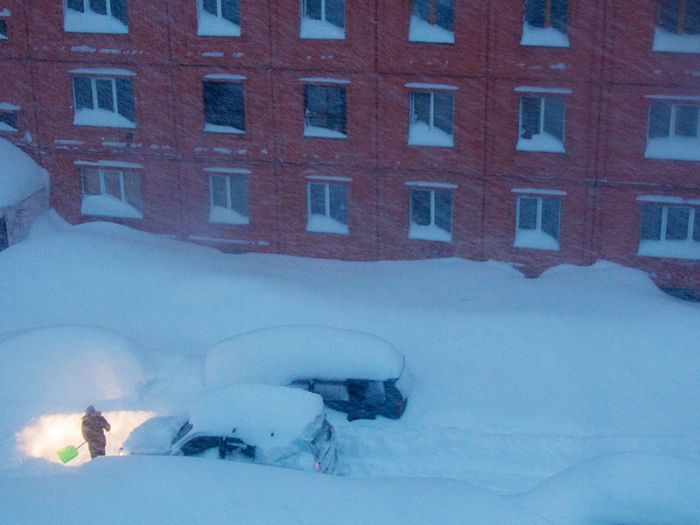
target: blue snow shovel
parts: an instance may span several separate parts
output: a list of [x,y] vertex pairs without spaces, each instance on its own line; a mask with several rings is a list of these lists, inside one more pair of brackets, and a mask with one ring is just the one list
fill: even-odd
[[76,446],[70,445],[63,448],[57,450],[57,455],[64,465],[65,464],[73,459],[78,456],[78,449],[86,443],[84,440],[80,445]]

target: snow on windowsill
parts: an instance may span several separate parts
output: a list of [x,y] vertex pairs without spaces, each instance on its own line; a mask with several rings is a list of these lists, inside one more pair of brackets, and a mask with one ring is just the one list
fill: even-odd
[[8,37],[2,34],[0,34],[0,40],[7,40],[8,38]]
[[410,21],[409,34],[409,41],[414,42],[441,43],[454,44],[455,40],[454,31],[450,31],[437,25],[433,25],[412,14]]
[[199,10],[197,36],[213,36],[236,37],[241,36],[241,30],[240,26],[224,18],[213,15],[203,10]]
[[417,121],[411,124],[409,131],[408,145],[412,145],[442,147],[454,147],[454,139],[453,135],[448,133],[441,129],[436,127],[430,128],[426,123]]
[[452,234],[449,232],[433,224],[424,226],[411,223],[409,229],[409,238],[416,240],[427,240],[443,242],[452,242]]
[[125,117],[117,113],[102,109],[83,109],[76,111],[73,123],[80,126],[106,127],[127,128],[136,128],[136,124]]
[[523,151],[544,152],[565,153],[565,150],[563,142],[555,137],[547,133],[534,134],[531,139],[519,138],[516,146],[516,150]]
[[312,39],[320,39],[341,40],[345,40],[345,32],[344,28],[339,27],[329,22],[312,19],[305,17],[301,19],[300,36],[301,38]]
[[557,29],[550,27],[542,28],[533,26],[526,21],[524,21],[520,45],[525,46],[558,47],[567,49],[570,45],[568,36]]
[[322,233],[327,233],[347,235],[349,231],[348,225],[340,222],[330,217],[323,215],[311,214],[308,218],[306,229],[307,232]]
[[343,133],[333,130],[321,127],[315,126],[306,126],[304,130],[304,136],[311,137],[327,138],[340,139],[346,139],[347,135]]
[[680,137],[679,136],[666,138],[648,138],[645,153],[645,158],[695,161],[700,160],[700,138],[690,137]]
[[521,230],[516,231],[514,242],[513,246],[517,248],[527,248],[543,250],[558,251],[560,248],[559,241],[548,234],[540,230]]
[[86,215],[105,216],[123,218],[129,218],[140,219],[144,217],[141,211],[111,195],[90,195],[82,197],[81,210],[81,214]]
[[128,34],[128,26],[112,16],[99,14],[88,9],[86,12],[82,13],[68,8],[65,13],[64,24],[64,28],[65,32],[92,33]]
[[663,28],[656,26],[652,50],[659,52],[692,53],[700,53],[700,35],[686,34],[678,34],[672,33]]
[[660,241],[644,240],[640,242],[637,255],[642,256],[681,259],[700,260],[700,242],[690,240],[680,241],[672,241],[666,240]]
[[18,132],[18,129],[15,128],[4,122],[0,122],[0,132],[9,132],[11,133]]
[[235,210],[218,206],[212,206],[209,216],[209,222],[240,225],[245,225],[249,224],[249,217],[243,215]]
[[245,134],[245,131],[235,127],[231,126],[227,126],[205,123],[203,130],[205,132],[219,133],[238,134]]

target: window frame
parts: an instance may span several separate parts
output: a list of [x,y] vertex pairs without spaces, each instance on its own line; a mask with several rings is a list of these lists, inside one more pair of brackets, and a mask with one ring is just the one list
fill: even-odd
[[[455,141],[455,97],[451,90],[429,89],[414,89],[409,90],[409,131],[407,144],[413,146],[440,147],[453,148]],[[415,102],[417,94],[425,94],[429,95],[429,115],[428,128],[431,132],[436,128],[450,136],[451,140],[451,144],[438,144],[422,142],[415,138],[411,139],[414,128],[414,122],[424,122],[417,120],[416,115]],[[435,95],[439,93],[451,97],[451,134],[440,127],[435,125]]]
[[[571,2],[568,0],[540,0],[542,3],[542,25],[537,25],[529,18],[531,11],[528,5],[531,0],[523,0],[522,4],[523,14],[522,30],[520,44],[522,46],[545,47],[566,48],[570,47],[569,35],[571,24]],[[566,2],[566,8],[564,11],[564,20],[555,25],[553,23],[553,8],[555,2]],[[565,30],[562,30],[558,25],[563,25]]]
[[[312,233],[317,233],[343,235],[349,235],[350,212],[350,193],[349,182],[332,180],[315,179],[306,181],[307,220],[306,231]],[[339,188],[343,188],[344,194],[345,217],[346,221],[345,223],[333,216],[331,193],[331,186],[335,186]],[[324,214],[312,213],[312,186],[322,186],[324,197]],[[322,217],[326,221],[333,221],[338,224],[337,230],[325,229],[311,225],[312,216],[317,216]]]
[[[242,33],[242,21],[240,0],[234,0],[236,3],[236,11],[238,15],[238,22],[234,21],[224,16],[224,0],[214,0],[216,3],[216,14],[205,8],[205,0],[196,0],[197,6],[197,36],[201,36],[206,37],[210,36],[215,37],[240,37]],[[205,13],[209,16],[216,18],[218,24],[229,25],[232,27],[224,27],[220,25],[214,29],[205,30],[205,23],[202,14]]]
[[[451,45],[455,43],[455,23],[457,18],[455,14],[456,7],[455,0],[446,0],[450,3],[451,17],[451,29],[437,23],[436,15],[438,8],[437,3],[441,0],[426,0],[429,4],[430,16],[430,20],[427,20],[420,15],[420,9],[418,3],[422,0],[412,0],[409,21],[409,30],[408,41],[412,43],[435,44],[446,44]],[[424,24],[434,28],[439,28],[438,32],[445,32],[440,35],[434,35],[434,39],[421,39],[419,33],[419,26]]]
[[[202,93],[204,116],[204,122],[203,131],[209,133],[225,133],[237,135],[246,135],[246,129],[245,93],[245,86],[243,80],[221,80],[204,78],[202,85]],[[242,127],[238,128],[234,126],[210,123],[207,119],[207,113],[206,84],[219,84],[234,85],[240,88],[241,107],[236,109],[235,114],[239,114],[241,119]],[[206,126],[210,126],[208,130]]]
[[[0,124],[5,123],[10,129],[0,129],[0,133],[18,133],[20,128],[19,123],[20,119],[17,110],[6,110],[0,109]],[[14,118],[8,119],[11,123],[1,117],[8,115]]]
[[[299,37],[303,39],[332,40],[344,40],[346,37],[346,13],[347,9],[346,0],[319,0],[320,6],[320,18],[317,19],[307,15],[308,11],[308,0],[300,0],[300,22]],[[343,25],[339,26],[327,18],[327,2],[337,2],[342,4],[342,18]],[[307,26],[306,20],[320,23],[315,31]],[[331,30],[322,30],[325,25],[332,26]]]
[[[128,0],[104,0],[106,13],[99,13],[93,10],[90,4],[91,0],[63,0],[64,18],[64,31],[74,33],[116,34],[128,34],[129,30],[129,4]],[[101,16],[113,19],[124,27],[116,28],[107,29],[103,27],[97,30],[93,28],[89,31],[74,28],[68,29],[66,26],[67,17],[69,10],[77,14],[77,16],[84,15],[89,12],[97,16]],[[112,5],[114,1],[124,1],[124,19],[119,18],[113,13],[114,9]],[[77,10],[70,6],[72,1],[76,1],[82,3],[82,10]]]
[[[684,260],[700,260],[700,199],[690,200],[673,198],[663,201],[652,198],[639,197],[638,200],[642,200],[639,212],[640,222],[637,256],[665,258]],[[669,238],[669,212],[674,209],[687,211],[687,219],[684,225],[685,233],[685,238]],[[645,209],[657,208],[660,213],[657,228],[655,223],[646,231],[645,227],[651,226],[645,222]]]
[[[88,72],[85,73],[75,74],[71,74],[71,82],[72,86],[74,117],[73,124],[79,126],[121,128],[132,129],[137,127],[136,120],[136,108],[133,78],[129,76],[121,76],[92,75]],[[126,121],[128,121],[128,125],[100,124],[91,124],[75,122],[78,116],[78,112],[83,109],[90,111],[105,111],[121,117]],[[126,81],[130,83],[129,92],[131,96],[131,101],[130,105],[133,113],[133,119],[120,112],[118,80]],[[76,83],[77,79],[89,80],[91,84],[91,90],[90,92],[92,107],[79,107]],[[98,81],[110,81],[111,99],[113,109],[100,108],[99,103],[97,85]]]
[[[530,193],[524,193],[516,197],[515,218],[515,234],[513,244],[513,248],[524,249],[532,249],[550,251],[560,251],[561,247],[561,224],[563,201],[562,196],[558,194],[549,195]],[[542,227],[544,220],[544,201],[547,200],[557,203],[557,221],[556,225],[557,237],[554,237]],[[534,228],[521,228],[521,206],[524,199],[536,200],[537,204]],[[518,234],[521,232],[534,232],[540,235],[546,235],[554,241],[551,247],[547,247],[540,245],[535,245],[527,242],[527,240],[518,240]]]
[[[450,187],[431,187],[417,185],[409,187],[409,225],[408,238],[414,240],[425,240],[439,242],[451,243],[453,239],[454,221],[454,188]],[[429,193],[430,198],[429,219],[429,223],[425,225],[420,224],[415,220],[414,213],[414,192],[420,192]],[[436,200],[436,193],[441,192],[449,195],[450,208],[449,211],[449,225],[450,229],[446,230],[436,222],[437,211]],[[435,238],[421,233],[421,228],[438,229],[445,233],[444,239]]]
[[[348,91],[346,82],[324,83],[315,83],[306,82],[302,83],[303,99],[304,130],[303,135],[305,137],[338,140],[344,140],[348,138]],[[310,123],[312,118],[316,118],[321,113],[317,111],[311,112],[309,101],[313,98],[309,96],[309,89],[319,88],[327,90],[335,89],[339,91],[337,95],[342,104],[343,110],[340,116],[340,112],[336,115],[330,112],[329,98],[327,94],[323,103],[326,107],[326,111],[324,119],[327,123],[331,116],[337,118],[342,122],[342,131],[335,128],[313,124]],[[317,128],[326,130],[332,133],[315,132],[312,128]]]
[[[562,154],[566,153],[566,126],[567,120],[566,115],[567,103],[567,99],[564,95],[558,96],[554,93],[521,92],[519,95],[519,112],[518,137],[515,150],[522,151],[548,153],[558,153]],[[525,106],[524,102],[526,98],[539,99],[538,133],[533,134],[533,137],[537,135],[547,135],[559,141],[560,146],[558,147],[543,145],[538,146],[531,136],[529,139],[522,136],[527,131],[524,126],[525,120],[524,116]],[[561,138],[554,136],[546,131],[547,100],[561,100],[563,104],[561,126],[562,134]]]
[[9,30],[7,22],[8,17],[4,16],[0,16],[0,41],[10,40],[9,39]]
[[[250,224],[250,205],[249,190],[250,179],[248,174],[244,173],[237,173],[233,174],[225,173],[209,173],[209,192],[210,210],[209,221],[215,223],[221,224],[242,225],[246,225]],[[232,194],[232,183],[234,178],[243,180],[243,184],[245,189],[246,214],[234,208]],[[221,177],[225,182],[226,207],[215,204],[214,199],[215,194],[214,189],[214,177]],[[221,208],[229,212],[235,212],[241,219],[231,214],[231,221],[216,220],[215,208]]]
[[[142,219],[144,211],[143,194],[142,195],[141,184],[142,178],[140,173],[136,170],[117,167],[103,166],[81,166],[80,173],[81,195],[81,214],[84,215],[110,217],[132,219]],[[107,185],[105,177],[111,174],[118,174],[119,180],[119,201],[126,206],[130,207],[136,213],[132,215],[99,214],[83,212],[83,204],[86,197],[96,196],[100,197],[109,196],[117,198],[117,196],[106,191]],[[138,191],[139,203],[134,203],[127,200],[126,181],[127,176],[138,177]],[[85,179],[89,171],[96,174],[100,193],[96,194],[86,193]]]
[[[644,154],[645,158],[654,159],[700,161],[700,98],[693,97],[688,100],[677,98],[670,97],[654,99],[648,104],[647,115],[646,144]],[[680,106],[693,107],[695,111],[696,126],[694,136],[676,134],[678,122],[678,112]],[[651,136],[652,130],[652,114],[655,106],[669,106],[669,120],[661,122],[664,126],[668,126],[668,134],[664,135]],[[667,149],[662,145],[666,142]],[[680,142],[675,146],[673,142]],[[697,144],[687,144],[693,142]]]

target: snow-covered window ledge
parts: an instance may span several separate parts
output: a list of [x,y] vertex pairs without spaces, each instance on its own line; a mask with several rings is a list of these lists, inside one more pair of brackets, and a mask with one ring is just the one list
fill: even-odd
[[436,24],[431,24],[427,21],[413,14],[410,19],[409,34],[408,40],[411,42],[420,43],[445,44],[455,44],[455,34],[453,30],[449,30]]
[[204,36],[237,37],[241,36],[240,17],[240,9],[238,0],[197,0],[198,8],[198,25],[197,36]]
[[445,183],[436,183],[428,181],[413,181],[405,183],[409,188],[409,225],[408,238],[412,240],[418,240],[442,242],[452,243],[452,211],[453,191],[457,185]]
[[351,179],[330,177],[313,177],[306,177],[311,180],[307,184],[307,220],[306,231],[313,233],[323,233],[341,235],[349,235],[349,197],[348,184],[344,182]]
[[568,35],[553,27],[537,27],[530,24],[524,20],[520,45],[525,46],[553,47],[556,48],[569,48],[570,44]]
[[81,214],[84,215],[134,219],[143,219],[143,213],[139,210],[127,203],[112,195],[83,195],[81,205]]
[[128,34],[127,0],[105,0],[101,3],[88,0],[65,0],[64,9],[64,32],[87,33],[116,34]]
[[107,110],[99,109],[81,109],[75,112],[73,123],[74,125],[96,127],[106,127],[132,129],[136,128],[136,124],[119,114]]
[[322,127],[310,125],[304,127],[304,136],[307,137],[325,138],[336,139],[347,139],[347,134],[335,130],[329,129]]
[[666,240],[659,241],[649,240],[642,240],[639,244],[637,255],[650,257],[693,260],[700,260],[700,242],[689,240],[680,240],[676,241]]
[[233,209],[220,206],[211,206],[209,217],[209,222],[214,223],[237,225],[248,225],[250,221],[249,217],[242,214]]
[[341,235],[349,235],[349,230],[348,225],[327,216],[314,214],[309,216],[307,222],[306,231],[312,233],[323,233]]
[[671,137],[648,138],[645,153],[645,158],[652,159],[681,160],[688,161],[700,161],[700,138],[675,136]]
[[535,230],[520,230],[516,232],[513,246],[516,248],[525,248],[541,250],[556,251],[560,251],[560,246],[559,241],[543,231]]
[[556,137],[545,132],[533,135],[531,138],[527,139],[521,137],[520,136],[516,145],[516,150],[521,151],[555,153],[566,153],[563,142]]
[[333,40],[345,40],[345,0],[301,0],[301,6],[300,37],[306,39]]
[[559,190],[516,188],[511,191],[519,195],[516,201],[516,226],[513,245],[516,248],[523,248],[552,251],[558,251],[560,247],[559,239],[560,233],[561,198],[567,193]]
[[452,242],[452,233],[434,224],[423,226],[415,224],[411,224],[409,227],[409,232],[408,237],[412,240],[424,240],[449,243]]
[[673,33],[661,27],[657,26],[655,30],[653,45],[652,50],[656,52],[689,53],[700,53],[700,34],[682,34]]

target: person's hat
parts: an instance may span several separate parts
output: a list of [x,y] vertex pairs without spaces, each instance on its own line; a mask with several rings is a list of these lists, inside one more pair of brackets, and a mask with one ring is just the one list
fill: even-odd
[[90,405],[86,408],[85,413],[87,414],[91,414],[96,412],[96,410],[94,406],[92,405]]

